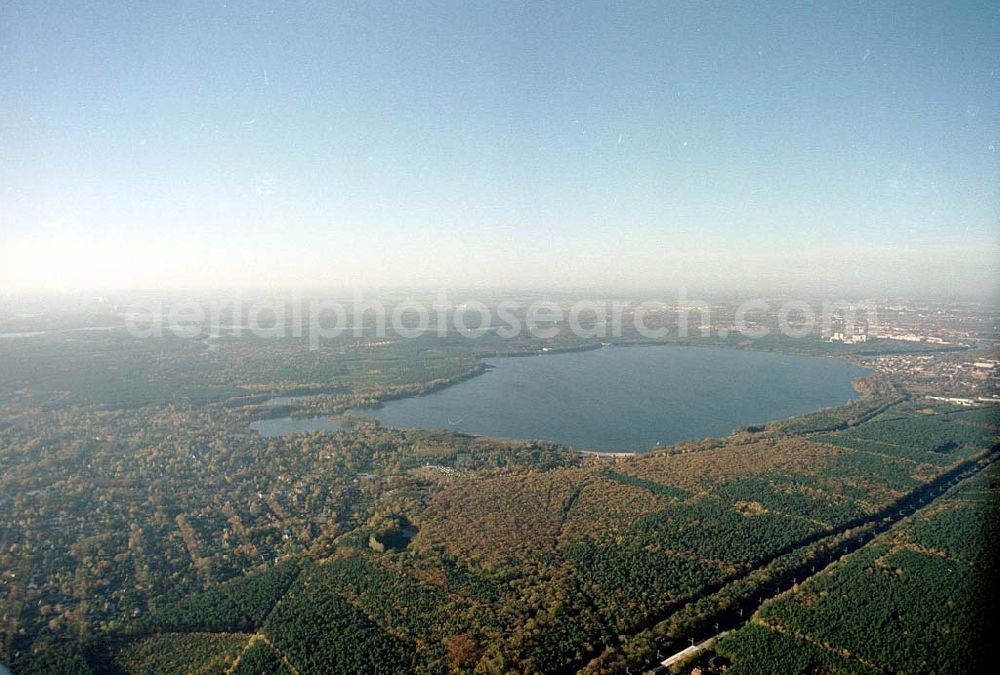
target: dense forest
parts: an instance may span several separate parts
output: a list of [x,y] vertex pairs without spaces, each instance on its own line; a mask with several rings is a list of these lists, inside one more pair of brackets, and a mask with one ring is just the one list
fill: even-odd
[[796,588],[765,604],[745,627],[721,640],[717,650],[733,660],[733,673],[756,673],[766,669],[800,673],[820,666],[847,673],[908,672],[986,672],[989,653],[981,647],[991,636],[987,619],[998,611],[994,584],[1000,563],[997,544],[998,500],[1000,470],[995,466],[967,480],[940,499]]

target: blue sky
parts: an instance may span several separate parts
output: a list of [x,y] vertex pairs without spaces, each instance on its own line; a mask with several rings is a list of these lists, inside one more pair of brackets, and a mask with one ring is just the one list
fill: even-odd
[[0,14],[0,280],[6,288],[114,286],[159,287],[254,285],[446,285],[598,287],[856,286],[858,291],[983,290],[996,274],[1000,185],[998,110],[1000,7],[988,2],[736,2],[448,3],[229,2],[6,2]]

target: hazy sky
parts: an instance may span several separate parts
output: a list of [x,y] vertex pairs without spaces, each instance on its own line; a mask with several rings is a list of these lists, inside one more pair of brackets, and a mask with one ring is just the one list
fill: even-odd
[[1000,4],[986,2],[635,2],[554,3],[418,2],[31,2],[0,4],[0,288],[161,287],[256,285],[456,285],[656,287],[838,286],[869,291],[982,291],[997,274],[1000,213]]

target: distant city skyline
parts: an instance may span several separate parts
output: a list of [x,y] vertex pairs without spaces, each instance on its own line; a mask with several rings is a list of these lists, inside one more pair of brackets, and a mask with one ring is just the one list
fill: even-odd
[[318,287],[455,287],[643,290],[661,288],[986,296],[995,292],[1000,256],[1000,95],[1000,9],[992,2],[724,3],[684,2],[548,4],[537,3],[229,3],[6,3],[0,25],[0,291],[133,288]]

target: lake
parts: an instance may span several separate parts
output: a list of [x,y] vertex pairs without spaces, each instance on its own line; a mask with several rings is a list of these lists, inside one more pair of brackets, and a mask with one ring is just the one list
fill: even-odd
[[[447,429],[471,434],[507,438],[547,440],[580,449],[612,451],[645,451],[656,445],[728,434],[739,426],[781,419],[836,405],[857,397],[851,381],[871,372],[834,358],[801,356],[733,349],[661,345],[622,347],[549,355],[484,359],[493,368],[479,376],[429,394],[389,401],[377,408],[351,410],[352,414],[376,417],[384,426]],[[336,426],[327,418],[313,418],[313,423],[326,426],[310,427],[308,418],[293,420],[296,426],[285,433]]]
[[376,417],[383,425],[392,427],[445,428],[473,434],[507,438],[542,439],[582,449],[622,451],[645,451],[656,445],[729,434],[735,427],[785,418],[839,404],[857,397],[851,381],[870,372],[834,358],[810,357],[732,349],[659,345],[655,346],[618,347],[543,356],[485,359],[494,368],[482,375],[426,395],[389,401],[379,408],[351,411]]
[[319,416],[317,417],[305,417],[301,418],[283,417],[258,420],[249,423],[250,428],[265,437],[276,437],[299,433],[318,431],[350,431],[352,428],[332,421],[329,416]]

